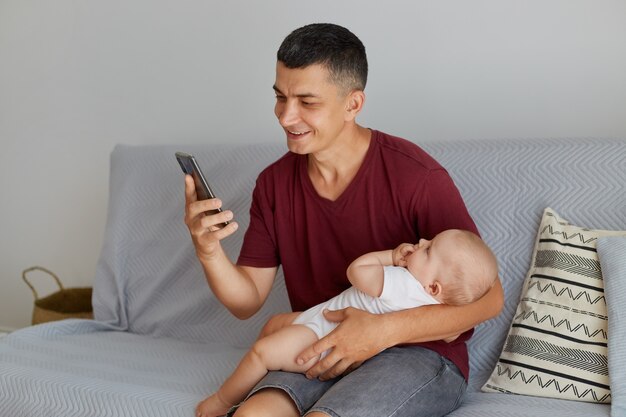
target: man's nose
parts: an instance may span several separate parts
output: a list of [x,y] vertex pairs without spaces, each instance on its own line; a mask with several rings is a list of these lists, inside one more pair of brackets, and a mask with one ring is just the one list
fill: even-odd
[[297,103],[288,100],[286,103],[284,103],[278,116],[281,126],[285,127],[294,125],[298,123],[300,118],[299,116],[299,112],[297,107]]

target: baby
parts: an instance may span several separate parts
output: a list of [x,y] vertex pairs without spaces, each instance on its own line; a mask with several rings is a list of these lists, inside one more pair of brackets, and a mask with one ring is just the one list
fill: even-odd
[[324,319],[323,310],[335,310],[352,307],[379,314],[431,304],[444,304],[457,305],[470,303],[481,297],[491,288],[498,276],[497,262],[492,252],[478,236],[470,232],[453,229],[439,233],[432,241],[422,239],[416,244],[402,244],[393,250],[368,253],[356,259],[347,269],[347,276],[352,286],[337,296],[302,313],[290,324],[269,335],[257,340],[241,361],[236,369],[218,391],[201,402],[197,407],[196,417],[212,417],[224,415],[233,406],[243,401],[251,389],[271,370],[305,373],[319,358],[314,358],[303,364],[296,364],[296,358],[301,352],[334,329],[338,324]]

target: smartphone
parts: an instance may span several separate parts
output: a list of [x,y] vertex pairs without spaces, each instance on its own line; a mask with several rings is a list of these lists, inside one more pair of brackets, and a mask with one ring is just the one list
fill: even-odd
[[[183,152],[176,152],[175,154],[176,158],[184,173],[193,177],[197,194],[198,200],[203,200],[217,198],[209,185],[194,156]],[[223,211],[220,208],[207,211],[206,214],[215,214]],[[223,228],[230,223],[227,221],[216,225],[219,228]]]

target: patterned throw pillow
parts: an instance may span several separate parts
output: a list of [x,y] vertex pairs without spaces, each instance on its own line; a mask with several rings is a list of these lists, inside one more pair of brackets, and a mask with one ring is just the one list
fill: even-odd
[[548,207],[544,212],[535,244],[530,267],[523,286],[521,297],[500,357],[489,379],[481,389],[486,392],[500,392],[592,402],[607,403],[611,401],[608,372],[607,353],[607,313],[602,276],[595,244],[599,236],[626,235],[626,231],[591,230],[569,224]]

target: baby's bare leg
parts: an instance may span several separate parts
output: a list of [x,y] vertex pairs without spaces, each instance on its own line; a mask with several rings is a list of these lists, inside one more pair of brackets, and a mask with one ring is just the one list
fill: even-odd
[[262,329],[257,339],[257,340],[276,332],[282,328],[292,324],[292,323],[302,312],[292,312],[290,313],[282,313],[275,315],[269,319]]
[[233,373],[224,383],[218,392],[209,397],[199,404],[197,410],[197,416],[218,416],[226,413],[231,406],[240,403],[260,380],[271,370],[282,370],[292,372],[305,372],[317,361],[317,357],[302,365],[296,364],[296,356],[318,340],[317,335],[308,327],[301,325],[289,325],[266,337],[257,340],[241,361]]

